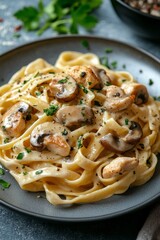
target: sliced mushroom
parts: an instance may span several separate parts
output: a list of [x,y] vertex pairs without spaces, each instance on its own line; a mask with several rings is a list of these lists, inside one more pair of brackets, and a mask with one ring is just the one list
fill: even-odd
[[123,139],[125,142],[133,144],[137,144],[141,138],[143,134],[142,129],[139,123],[138,123],[134,121],[130,121],[129,124],[129,131],[128,133]]
[[104,105],[109,112],[116,112],[124,110],[130,107],[131,105],[134,101],[134,95],[129,95],[129,96],[125,94],[123,90],[121,88],[114,85],[110,85],[112,86],[108,86],[106,92],[106,99],[104,103]]
[[96,67],[92,66],[75,66],[73,67],[67,68],[66,71],[75,79],[78,84],[82,84],[83,86],[88,88],[91,89],[91,88],[100,89],[102,88],[102,82],[100,78],[99,79],[99,75],[96,70]]
[[112,151],[116,153],[123,153],[130,150],[134,147],[134,145],[126,142],[121,138],[120,138],[116,136],[111,133],[109,133],[107,134],[100,139],[100,141],[104,148],[110,151]]
[[104,167],[102,175],[103,175],[103,178],[109,178],[114,177],[118,175],[122,175],[127,172],[132,171],[138,166],[139,161],[136,158],[132,157],[134,158],[128,157],[118,157],[116,158],[110,163],[106,166]]
[[73,100],[77,95],[79,90],[78,86],[76,82],[71,76],[67,75],[67,76],[62,75],[58,75],[50,82],[49,86],[51,95],[55,96],[56,97],[58,101],[67,102]]
[[100,83],[93,87],[96,89],[100,89],[104,86],[109,86],[111,84],[111,80],[107,74],[107,73],[104,69],[100,69],[94,66],[91,66],[91,68],[93,72],[98,79],[100,79]]
[[126,94],[135,95],[135,101],[134,99],[135,104],[139,105],[147,102],[149,98],[149,94],[146,87],[142,84],[134,83],[135,84],[131,83],[133,84],[122,84],[122,86],[121,86]]
[[73,105],[75,106],[66,106],[58,110],[57,114],[56,115],[60,123],[61,123],[70,128],[73,128],[78,127],[85,123],[86,124],[92,124],[94,120],[94,116],[93,112],[91,108],[85,105],[81,105],[77,106]]
[[30,138],[30,142],[33,147],[37,150],[41,151],[45,149],[47,149],[52,152],[61,156],[68,156],[70,152],[70,146],[67,141],[68,141],[68,139],[70,131],[66,128],[60,124],[58,123],[49,122],[45,122],[35,127],[31,134]]
[[100,141],[101,143],[107,150],[112,151],[116,153],[123,153],[132,149],[140,140],[143,134],[141,126],[136,122],[132,121],[130,122],[129,131],[126,136],[121,138],[111,133],[109,133],[101,138]]
[[26,123],[25,122],[27,119],[27,115],[28,117],[31,111],[31,108],[27,103],[23,102],[19,102],[12,106],[3,116],[2,121],[2,125],[4,130],[9,136],[14,137],[19,137],[23,132],[25,128]]

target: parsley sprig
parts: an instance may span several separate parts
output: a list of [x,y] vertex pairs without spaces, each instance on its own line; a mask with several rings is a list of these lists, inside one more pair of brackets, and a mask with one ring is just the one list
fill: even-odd
[[38,0],[38,7],[31,6],[25,7],[21,9],[14,13],[14,15],[18,20],[22,21],[24,27],[27,31],[31,31],[38,30],[38,34],[41,35],[46,29],[50,28],[59,33],[65,34],[70,33],[77,34],[79,26],[89,30],[93,29],[96,25],[98,21],[97,16],[93,15],[93,11],[99,7],[102,3],[102,0],[94,0],[90,1],[86,0],[71,0],[73,1],[67,0],[52,0],[46,5],[44,4],[44,0]]

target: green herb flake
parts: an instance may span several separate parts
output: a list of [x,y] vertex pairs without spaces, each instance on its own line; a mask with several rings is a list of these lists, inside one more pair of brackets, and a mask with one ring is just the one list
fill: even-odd
[[64,79],[62,79],[58,81],[58,83],[62,83],[63,84],[67,82],[69,80],[66,78]]
[[91,83],[93,82],[88,82],[89,85],[93,84]]
[[23,83],[24,86],[28,81],[30,81],[30,79],[28,80],[24,80]]
[[18,154],[17,158],[18,160],[22,160],[24,156],[24,153],[22,152]]
[[62,132],[62,135],[66,136],[67,134],[68,136],[68,132],[65,128]]
[[80,99],[80,105],[84,104],[83,103],[83,99]]
[[27,148],[25,148],[26,152],[29,153],[32,151],[31,149]]
[[129,121],[129,119],[125,119],[125,125],[128,125]]
[[43,172],[43,170],[39,170],[34,173],[37,175],[44,173]]
[[124,82],[128,81],[125,79],[120,80],[123,82]]
[[4,126],[2,126],[2,130],[5,131],[6,131],[6,127]]
[[77,141],[77,145],[78,149],[82,148],[83,146],[83,136],[80,136]]
[[26,171],[24,172],[23,173],[24,176],[28,174],[28,172]]
[[105,51],[107,53],[112,53],[113,51],[114,50],[110,48],[106,48]]
[[154,81],[151,79],[149,79],[149,84],[150,86],[154,84]]
[[50,71],[49,74],[55,74],[55,72]]
[[110,63],[111,67],[114,69],[118,68],[117,67],[117,63],[118,65],[117,61],[114,61]]
[[18,92],[20,93],[21,91],[19,88]]
[[13,37],[16,38],[20,38],[21,36],[21,34],[15,32],[14,34],[13,32]]
[[53,116],[57,111],[59,107],[56,105],[50,105],[49,108],[43,110],[46,115],[49,116]]
[[4,141],[5,145],[7,143],[9,143],[9,138],[5,138]]
[[0,179],[0,184],[4,189],[9,188],[11,184],[2,179]]
[[81,41],[82,46],[86,48],[88,50],[90,50],[90,45],[88,41],[84,39],[84,40]]
[[5,174],[5,170],[4,169],[0,167],[0,175],[4,175]]
[[86,88],[81,84],[79,84],[79,86],[83,91],[86,95],[88,93],[88,89]]
[[100,64],[110,69],[108,58],[109,57],[104,56],[99,58]]
[[39,91],[37,91],[35,92],[36,96],[40,96],[41,94],[41,92]]
[[35,78],[41,75],[38,71],[34,76],[34,78]]
[[107,82],[106,80],[105,85],[108,86],[112,85],[108,80]]

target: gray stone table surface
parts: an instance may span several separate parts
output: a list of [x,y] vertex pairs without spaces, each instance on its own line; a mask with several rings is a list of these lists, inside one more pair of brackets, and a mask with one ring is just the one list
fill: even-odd
[[[143,225],[150,211],[154,207],[154,203],[140,210],[114,219],[95,222],[81,223],[67,223],[51,222],[29,216],[12,210],[0,205],[0,240],[33,240],[37,239],[42,240],[56,239],[63,240],[67,239],[72,240],[89,239],[95,239],[104,240],[102,239],[113,240],[136,239],[138,232]],[[118,40],[125,42],[144,49],[151,53],[160,59],[160,41],[155,42],[155,41],[142,38],[138,36],[122,22],[117,16],[113,10],[109,0],[104,0],[102,6],[95,12],[100,20],[98,24],[90,34]],[[0,0],[0,16],[4,21],[0,23],[0,55],[11,49],[27,42],[58,35],[50,30],[47,30],[40,38],[33,32],[25,32],[23,29],[19,31],[20,37],[15,39],[14,28],[20,24],[13,16],[14,12],[23,6],[37,4],[38,0]],[[89,34],[83,30],[80,30],[80,34]]]

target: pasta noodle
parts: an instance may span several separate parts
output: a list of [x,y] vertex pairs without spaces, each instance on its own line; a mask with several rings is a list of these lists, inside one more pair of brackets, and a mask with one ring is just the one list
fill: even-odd
[[54,205],[62,204],[85,203],[98,201],[109,197],[115,194],[122,194],[130,187],[144,184],[153,176],[157,162],[157,154],[160,150],[160,103],[156,101],[149,95],[145,86],[136,82],[130,73],[121,71],[113,71],[101,65],[97,56],[90,53],[85,54],[68,51],[60,54],[54,66],[41,59],[36,60],[14,74],[9,83],[0,88],[0,117],[1,121],[0,134],[0,162],[7,168],[23,190],[35,192],[45,191],[47,200]]

